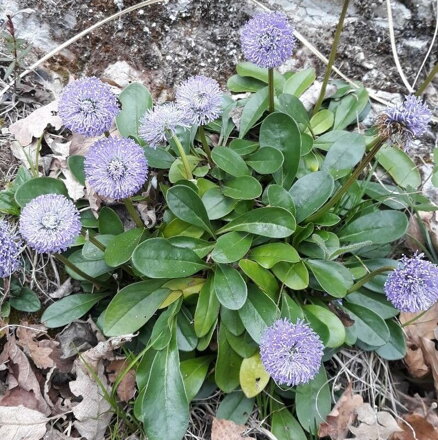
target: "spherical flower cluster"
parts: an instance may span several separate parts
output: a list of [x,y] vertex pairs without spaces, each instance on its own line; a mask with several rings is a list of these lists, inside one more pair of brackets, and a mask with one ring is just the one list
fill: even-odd
[[404,256],[399,260],[399,264],[397,268],[389,274],[385,283],[384,290],[389,301],[399,310],[403,312],[419,312],[429,309],[432,305],[438,301],[438,266],[428,261],[423,260],[423,254],[416,254],[411,258]]
[[403,147],[407,147],[412,140],[423,135],[427,129],[432,117],[432,113],[425,103],[418,97],[411,95],[406,97],[405,101],[400,105],[391,107],[387,109],[378,117],[377,124],[381,135],[385,138]]
[[286,319],[279,319],[271,326],[267,328],[262,336],[260,347],[260,353],[262,362],[266,370],[278,385],[294,386],[306,383],[313,379],[319,371],[323,354],[323,345],[318,335],[312,330],[308,324],[301,320],[294,324]]
[[279,13],[260,13],[253,17],[241,30],[241,39],[242,49],[247,60],[263,68],[274,68],[279,66],[285,62],[292,54],[294,49],[296,40],[293,34],[293,27],[289,24],[286,15]]
[[77,80],[69,84],[64,90],[60,98],[58,108],[58,112],[65,126],[73,132],[81,134],[89,137],[102,135],[104,132],[109,131],[115,118],[120,110],[118,104],[117,98],[112,92],[109,86],[95,77],[89,77],[83,79]]
[[19,229],[21,235],[29,247],[40,253],[56,253],[64,251],[74,242],[76,237],[80,234],[81,228],[81,224],[79,212],[73,203],[63,195],[55,194],[46,194],[37,197],[30,201],[23,209],[20,216]]
[[154,107],[152,110],[147,111],[143,118],[142,122],[139,129],[139,136],[146,141],[150,147],[155,148],[166,143],[170,136],[174,135],[178,126],[183,127],[188,127],[184,113],[185,112],[174,103],[166,103]]
[[222,94],[218,82],[211,78],[200,75],[190,78],[178,87],[176,93],[176,101],[178,106],[184,113],[187,122],[191,125],[206,125],[219,117],[222,109]]
[[126,198],[131,196],[138,192],[145,182],[148,174],[148,166],[143,149],[134,140],[123,138],[114,138],[110,137],[98,141],[91,146],[86,156],[84,168],[87,181],[91,187],[101,196],[112,198],[117,200]]
[[4,278],[8,277],[17,270],[18,270],[21,265],[19,256],[21,243],[17,236],[6,221],[0,219],[0,278]]

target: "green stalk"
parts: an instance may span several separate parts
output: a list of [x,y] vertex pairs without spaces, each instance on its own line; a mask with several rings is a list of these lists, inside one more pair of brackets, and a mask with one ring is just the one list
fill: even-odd
[[342,197],[348,190],[352,184],[356,181],[360,174],[371,161],[386,141],[386,139],[378,136],[371,145],[371,149],[365,156],[348,179],[338,190],[332,198],[315,213],[306,220],[308,221],[312,221],[320,217],[327,212],[334,206],[337,204]]
[[323,101],[325,96],[327,86],[330,76],[332,68],[333,67],[337,52],[337,48],[339,44],[342,31],[350,0],[344,0],[344,3],[336,30],[329,58],[320,92],[319,96],[315,105],[313,109],[312,115],[314,115],[318,112]]
[[353,285],[350,289],[348,289],[347,293],[351,293],[357,290],[377,275],[384,272],[389,272],[394,270],[394,267],[388,266],[384,266],[380,268],[368,273],[362,278],[354,284]]
[[275,91],[274,86],[274,69],[269,67],[268,72],[268,77],[269,97],[269,112],[271,113],[275,111],[274,102]]
[[86,280],[90,282],[95,286],[98,291],[102,286],[96,279],[90,276],[77,267],[77,266],[61,254],[56,254],[53,256],[80,276]]
[[437,75],[438,71],[438,62],[431,71],[423,82],[418,88],[415,94],[417,96],[421,96],[429,84],[434,78]]
[[190,165],[189,163],[183,147],[181,143],[174,133],[173,135],[172,133],[172,138],[174,141],[176,145],[181,159],[183,163],[184,169],[185,167],[186,176],[187,180],[192,180],[193,178]]
[[135,208],[132,202],[131,198],[127,197],[129,198],[124,199],[124,203],[127,210],[131,217],[134,221],[137,227],[144,229],[144,225],[137,210]]
[[403,328],[406,327],[412,324],[417,321],[417,320],[425,315],[428,311],[429,310],[424,310],[426,311],[423,311],[413,318],[400,326]]
[[205,153],[206,153],[208,161],[211,166],[213,166],[213,163],[211,155],[211,150],[208,144],[208,143],[204,128],[203,126],[199,126],[198,131],[203,147]]
[[39,155],[41,147],[43,136],[42,134],[38,139],[37,142],[36,146],[35,159],[35,169],[34,173],[35,177],[38,177],[39,175]]

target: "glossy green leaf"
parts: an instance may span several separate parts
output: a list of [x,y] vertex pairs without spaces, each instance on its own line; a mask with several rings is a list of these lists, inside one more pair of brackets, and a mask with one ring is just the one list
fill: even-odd
[[103,329],[104,333],[108,336],[117,336],[134,333],[144,325],[155,313],[166,298],[171,293],[170,289],[163,287],[165,280],[149,280],[135,283],[129,285],[120,290],[111,301],[104,314]]
[[244,176],[250,174],[248,167],[245,162],[238,153],[227,147],[223,147],[219,146],[214,148],[211,155],[214,163],[221,169],[231,175],[237,177]]
[[186,393],[188,402],[192,401],[201,388],[207,375],[212,356],[204,356],[202,357],[194,358],[185,360],[181,362],[180,367]]
[[262,245],[252,249],[249,254],[249,257],[254,260],[264,268],[269,269],[276,265],[278,263],[284,261],[284,262],[297,263],[300,261],[300,257],[297,251],[290,244],[281,242],[275,242]]
[[231,179],[224,183],[222,190],[224,195],[233,199],[242,200],[251,200],[255,199],[261,195],[262,191],[262,187],[258,180],[253,177],[249,176],[242,176]]
[[243,156],[253,153],[259,148],[259,144],[256,142],[251,140],[241,139],[234,139],[229,143],[229,148],[231,149],[240,155]]
[[[238,74],[243,77],[249,77],[257,79],[262,82],[266,84],[268,83],[268,69],[259,67],[251,62],[241,62],[237,64],[236,69]],[[281,90],[285,81],[283,76],[278,71],[274,70],[274,85],[276,89]]]
[[111,267],[117,267],[129,261],[135,249],[140,242],[142,237],[144,234],[144,229],[136,228],[127,231],[114,238],[108,245],[105,251],[104,260],[107,265]]
[[183,306],[177,316],[177,330],[176,334],[178,349],[185,352],[192,352],[196,347],[198,343],[198,339],[193,326],[193,318],[189,310]]
[[285,82],[283,90],[284,93],[296,96],[297,97],[301,96],[312,84],[316,78],[315,70],[312,68],[299,71],[295,73]]
[[357,122],[360,115],[367,105],[369,101],[368,93],[365,88],[362,87],[353,93],[351,93],[342,98],[340,102],[335,111],[335,115],[334,130],[341,130],[352,124]]
[[194,329],[198,337],[202,337],[208,334],[211,328],[215,323],[219,314],[220,304],[212,287],[211,279],[209,279],[203,286],[200,292],[194,316]]
[[260,358],[259,352],[252,356],[243,360],[240,367],[240,386],[247,398],[251,398],[261,393],[268,383],[270,378],[269,374],[266,371]]
[[272,184],[267,187],[267,195],[268,201],[270,206],[284,208],[295,216],[296,214],[296,209],[292,197],[288,191],[281,186],[277,184]]
[[86,181],[84,167],[85,157],[81,155],[73,155],[68,157],[67,161],[68,167],[71,172],[75,178],[80,184],[85,185],[85,179]]
[[278,105],[277,110],[287,114],[293,118],[297,122],[305,125],[306,127],[309,123],[309,117],[308,113],[303,104],[299,98],[290,94],[282,93],[278,98]]
[[108,234],[117,235],[123,233],[124,229],[123,224],[120,218],[114,210],[108,207],[104,206],[100,211],[98,220],[99,224],[99,230],[100,234]]
[[[82,250],[79,250],[69,255],[68,260],[74,264],[78,268],[85,273],[91,277],[96,278],[102,275],[106,274],[111,271],[111,268],[105,263],[103,259],[93,260],[88,260],[82,256]],[[84,278],[68,267],[65,267],[66,272],[74,279],[84,281]]]
[[260,208],[249,211],[239,216],[217,231],[219,234],[231,231],[241,231],[272,238],[284,238],[290,236],[294,231],[296,227],[295,219],[291,213],[282,208],[274,207],[267,207],[265,208]]
[[232,263],[244,257],[250,248],[252,243],[252,235],[240,232],[230,232],[219,237],[211,254],[212,259],[217,263]]
[[332,193],[334,188],[334,182],[333,177],[324,171],[317,171],[306,175],[297,180],[289,191],[295,204],[297,216],[297,222],[299,223],[314,213],[328,200]]
[[367,290],[362,288],[361,290],[353,292],[346,296],[345,300],[351,303],[359,305],[367,308],[374,311],[376,313],[384,320],[397,316],[399,313],[399,311],[393,307],[391,303],[387,300],[385,295]]
[[247,297],[247,287],[245,282],[239,272],[235,269],[228,265],[222,264],[218,264],[215,271],[213,284],[216,295],[220,303],[227,308],[231,310],[239,310],[245,302]]
[[237,200],[227,197],[221,192],[220,188],[216,187],[210,189],[206,191],[202,197],[202,201],[206,209],[209,220],[214,220],[219,219],[225,216],[231,212],[234,208],[237,202]]
[[242,391],[235,391],[226,395],[220,404],[216,414],[216,418],[230,420],[238,424],[245,424],[249,418],[253,410],[254,404],[254,399],[250,399],[246,398]]
[[222,306],[220,310],[220,316],[222,324],[226,327],[229,332],[236,336],[240,336],[245,330],[245,328],[243,324],[237,311],[228,309]]
[[38,177],[29,180],[22,184],[17,190],[15,194],[15,199],[17,203],[20,207],[23,207],[33,199],[41,195],[48,194],[60,194],[68,197],[68,192],[66,186],[62,180],[49,177]]
[[288,295],[282,295],[281,308],[281,317],[287,318],[294,323],[299,319],[304,319],[304,313],[300,305],[296,302]]
[[376,353],[384,359],[392,361],[396,360],[400,360],[404,358],[407,350],[405,336],[402,328],[395,321],[389,320],[391,321],[386,321],[386,323],[390,332],[390,337],[387,343],[382,346],[376,349]]
[[240,356],[245,359],[250,357],[254,355],[259,350],[259,346],[251,337],[248,333],[244,331],[244,333],[238,336],[234,335],[225,328],[226,334],[227,339],[232,349]]
[[[85,259],[90,260],[102,260],[104,257],[104,251],[102,250],[90,241],[86,240],[82,249],[82,255]],[[105,247],[114,240],[114,235],[106,234],[101,234],[93,236],[95,240]]]
[[312,129],[312,133],[315,135],[319,135],[329,130],[333,126],[334,120],[334,113],[327,109],[324,109],[313,115],[310,121],[310,125]]
[[289,410],[285,407],[281,407],[274,410],[272,415],[271,426],[271,433],[275,436],[277,440],[307,440],[306,436],[298,421],[293,417]]
[[245,105],[241,116],[240,125],[239,137],[243,138],[246,134],[255,124],[262,116],[268,107],[268,102],[269,96],[268,91],[268,87],[264,87],[251,96]]
[[227,87],[230,91],[235,93],[250,92],[256,92],[267,85],[265,83],[254,78],[249,77],[245,77],[238,75],[233,75],[228,79],[227,83]]
[[192,250],[196,253],[199,258],[203,258],[210,253],[214,246],[214,243],[199,239],[194,237],[181,236],[169,237],[169,241],[172,245],[183,248],[188,248]]
[[170,169],[176,158],[169,152],[162,148],[156,148],[156,149],[146,146],[144,149],[145,156],[148,162],[148,166],[152,168],[161,169]]
[[161,238],[153,238],[145,241],[137,246],[132,256],[132,261],[135,268],[144,275],[153,278],[181,278],[189,276],[209,267],[206,263],[201,260],[191,249],[177,247],[171,244],[167,239]]
[[278,170],[283,164],[284,160],[283,155],[281,151],[271,147],[265,147],[260,149],[256,152],[252,154],[246,159],[246,163],[258,173],[261,174],[271,174]]
[[302,290],[308,287],[309,283],[309,274],[306,265],[302,262],[295,263],[281,262],[275,265],[272,270],[276,277],[283,283],[290,288],[294,290]]
[[164,238],[169,238],[177,236],[184,236],[188,237],[199,238],[203,235],[205,231],[198,227],[192,225],[177,218],[173,218],[164,228],[163,233]]
[[244,259],[239,261],[239,266],[246,275],[265,293],[271,298],[275,300],[279,290],[279,286],[277,281],[270,271],[263,268],[257,263],[248,259]]

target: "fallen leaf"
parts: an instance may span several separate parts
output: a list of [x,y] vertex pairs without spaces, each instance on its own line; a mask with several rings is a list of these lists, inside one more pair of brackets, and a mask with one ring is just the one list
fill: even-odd
[[62,330],[56,337],[61,345],[62,358],[65,359],[75,356],[79,353],[90,349],[98,343],[96,336],[89,323],[77,320],[79,321],[74,321]]
[[243,435],[248,429],[245,425],[241,425],[237,424],[230,420],[220,419],[213,417],[212,429],[211,436],[211,440],[232,440],[253,439],[253,437],[247,437]]
[[0,399],[0,406],[17,406],[22,405],[29,409],[38,410],[39,403],[35,396],[33,392],[24,390],[20,387],[16,387],[7,391]]
[[82,199],[85,193],[85,186],[78,182],[69,169],[65,168],[62,171],[65,178],[64,183],[67,189],[69,197],[76,201]]
[[[136,388],[135,371],[131,368],[125,375],[121,381],[117,389],[117,394],[119,398],[122,402],[128,402],[134,397],[136,392]],[[125,371],[128,366],[126,359],[125,359],[111,361],[106,369],[110,382],[113,383],[116,381],[118,376]]]
[[[43,369],[52,368],[55,366],[53,359],[50,356],[53,350],[53,348],[49,346],[43,347],[35,338],[41,334],[46,332],[45,327],[41,325],[41,326],[34,325],[32,328],[28,327],[26,321],[22,324],[24,325],[17,328],[17,343],[23,348],[25,352],[34,362],[37,368]],[[59,344],[54,341],[52,342],[55,344]]]
[[39,440],[46,434],[46,424],[49,420],[42,413],[22,406],[12,407],[5,406],[0,408],[0,438],[3,440]]
[[[35,166],[36,159],[35,159],[37,147],[37,142],[30,143],[30,145],[22,146],[18,141],[12,141],[10,146],[11,151],[15,158],[17,158],[28,170]],[[39,164],[41,163],[41,159],[39,155],[38,160]]]
[[29,145],[32,141],[34,137],[37,138],[41,137],[49,123],[57,130],[62,127],[62,121],[58,114],[58,101],[54,101],[46,105],[39,108],[30,114],[26,118],[18,120],[18,121],[10,125],[9,130],[14,135],[16,140],[23,146]]
[[357,408],[357,419],[361,422],[358,427],[351,426],[350,431],[355,437],[349,439],[351,440],[389,440],[389,439],[393,433],[402,431],[394,418],[390,413],[383,411],[376,412],[369,403],[364,403],[363,405]]
[[438,430],[422,416],[418,414],[409,414],[404,417],[404,422],[399,423],[401,428],[402,428],[403,432],[399,432],[394,434],[391,440],[438,440]]
[[351,381],[348,386],[330,413],[326,418],[325,422],[321,423],[319,430],[319,437],[321,438],[329,436],[333,440],[344,440],[349,432],[349,428],[354,422],[356,418],[356,409],[363,405],[363,397],[357,394],[353,395]]

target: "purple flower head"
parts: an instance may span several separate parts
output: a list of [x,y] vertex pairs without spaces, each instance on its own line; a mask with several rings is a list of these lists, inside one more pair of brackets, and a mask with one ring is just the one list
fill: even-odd
[[21,265],[19,256],[21,243],[17,236],[6,221],[0,219],[0,278],[4,278],[8,277],[17,270],[18,270]]
[[205,125],[216,119],[220,116],[222,109],[222,94],[218,82],[214,79],[199,75],[190,78],[178,87],[176,94],[176,101],[178,106],[184,113],[188,123],[191,125]]
[[427,129],[432,117],[432,113],[425,103],[418,97],[411,95],[406,97],[404,102],[400,105],[391,107],[385,110],[378,118],[377,123],[380,132],[382,136],[401,146],[407,147],[413,138],[417,138],[423,135]]
[[148,174],[148,166],[143,149],[132,139],[109,137],[98,141],[91,146],[85,158],[85,175],[90,186],[101,196],[112,198],[117,200],[126,198],[131,196],[138,192],[145,182]]
[[87,77],[73,82],[66,86],[59,100],[59,114],[65,126],[73,132],[77,133],[90,137],[102,135],[104,132],[109,131],[115,118],[120,110],[118,104],[117,98],[112,92],[109,86],[95,77]]
[[311,329],[309,325],[302,320],[298,320],[296,324],[291,323],[288,319],[279,319],[271,326],[267,328],[262,336],[260,347],[261,359],[266,370],[278,385],[294,386],[306,383],[313,379],[320,369],[323,353],[323,345],[318,335]]
[[254,16],[241,30],[241,41],[242,49],[246,59],[260,67],[265,68],[274,68],[279,66],[285,62],[292,54],[294,49],[296,40],[293,34],[293,27],[289,24],[286,15],[279,13],[261,13]]
[[183,127],[188,127],[184,112],[175,103],[166,103],[161,105],[156,106],[151,110],[147,111],[142,121],[139,131],[140,137],[146,141],[150,147],[155,148],[166,143],[169,137],[174,134],[178,126]]
[[21,235],[29,247],[40,253],[56,253],[64,251],[74,242],[76,237],[80,234],[81,228],[80,216],[75,204],[63,195],[55,194],[45,194],[37,197],[29,202],[23,209],[20,216],[19,229]]
[[404,256],[400,259],[398,267],[388,275],[384,288],[388,300],[399,310],[403,312],[417,312],[429,309],[434,303],[438,301],[438,266],[428,261],[423,260],[423,254],[416,254],[411,258]]

